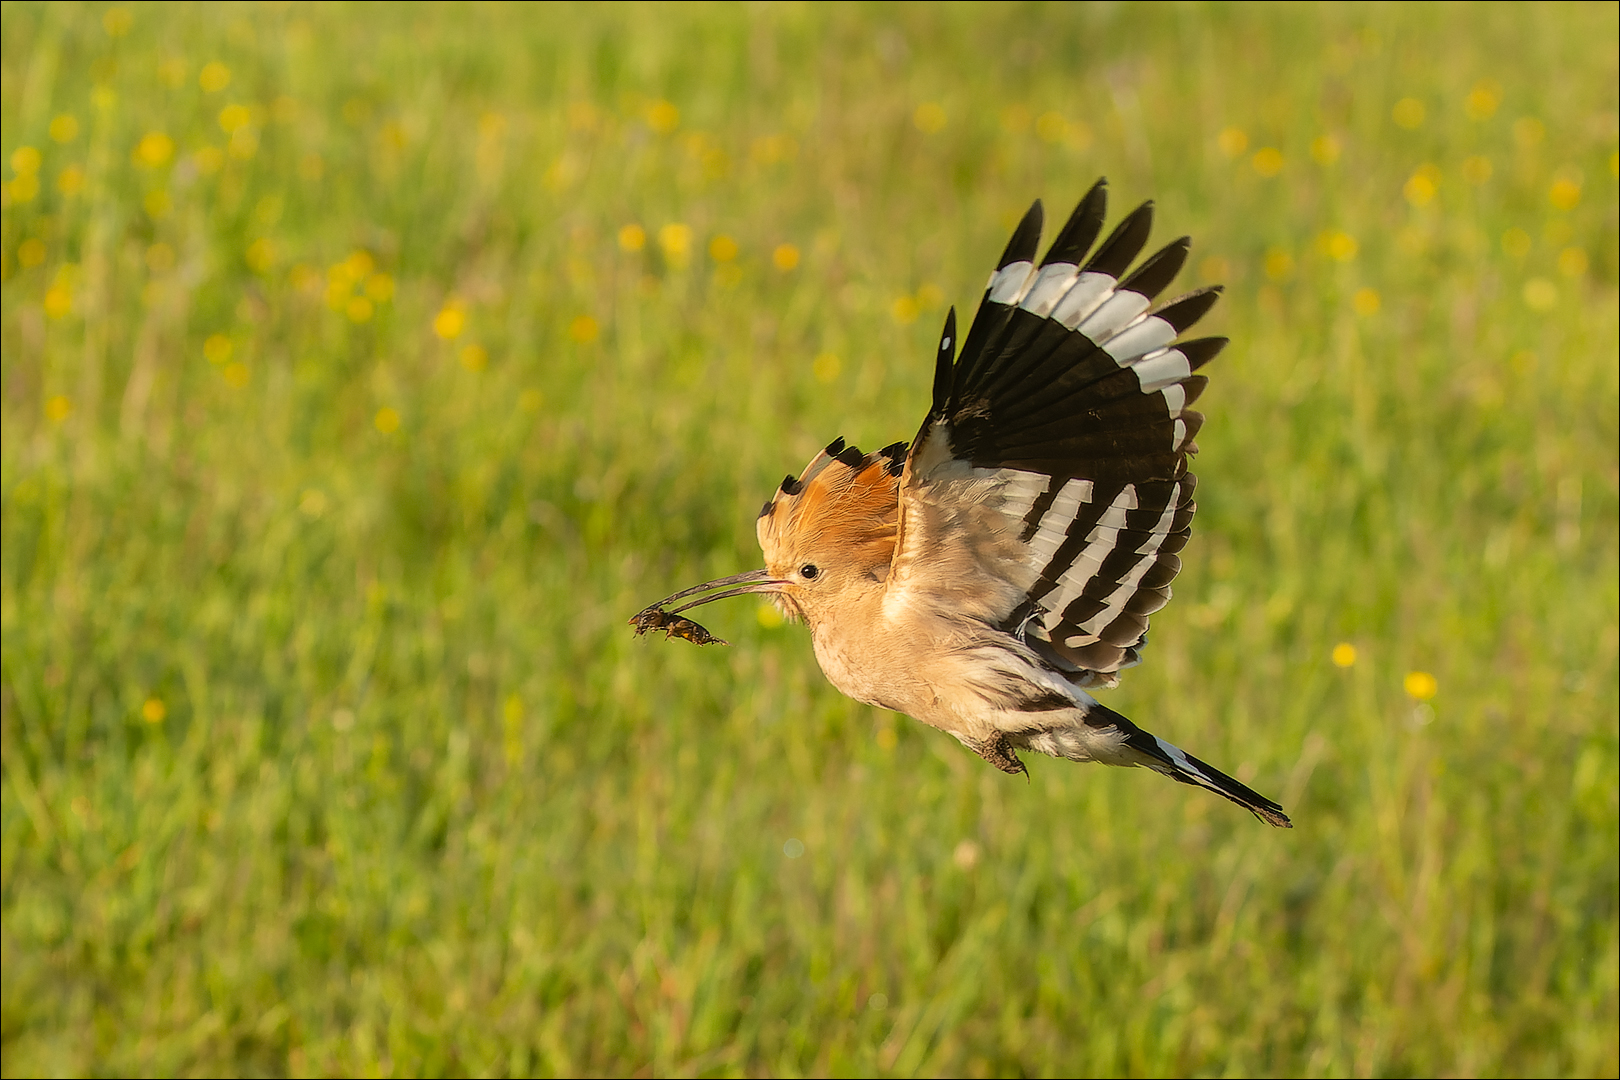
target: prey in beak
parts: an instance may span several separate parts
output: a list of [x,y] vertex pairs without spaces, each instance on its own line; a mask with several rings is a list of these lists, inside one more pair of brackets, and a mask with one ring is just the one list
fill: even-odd
[[[785,582],[772,578],[767,570],[760,569],[704,583],[673,594],[645,608],[629,620],[638,637],[652,630],[665,630],[666,638],[678,637],[698,645],[717,644],[728,645],[728,642],[713,635],[705,628],[693,620],[680,616],[680,612],[717,600],[750,593],[778,592]],[[671,610],[666,610],[671,603],[693,596],[699,597]]]

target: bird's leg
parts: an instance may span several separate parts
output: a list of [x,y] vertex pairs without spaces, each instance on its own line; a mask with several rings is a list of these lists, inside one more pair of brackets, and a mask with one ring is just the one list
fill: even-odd
[[1018,757],[1004,733],[998,732],[990,738],[983,740],[970,740],[962,737],[961,741],[981,757],[1005,773],[1027,775],[1027,769]]

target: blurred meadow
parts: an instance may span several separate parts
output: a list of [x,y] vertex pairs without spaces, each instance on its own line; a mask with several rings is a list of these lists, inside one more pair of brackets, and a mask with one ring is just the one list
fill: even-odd
[[[7,3],[0,7],[3,782],[0,787],[5,1075],[1612,1075],[1620,1068],[1617,885],[1617,9],[1615,5],[143,5]],[[1224,280],[1227,296],[1199,329],[1232,336],[1203,401],[1198,522],[1175,599],[1109,704],[1285,803],[1298,827],[1276,833],[1221,800],[1152,775],[1031,758],[1029,781],[1002,776],[937,732],[841,698],[817,672],[806,635],[745,598],[709,610],[730,650],[632,638],[625,618],[675,588],[759,565],[752,520],[774,483],[837,434],[870,448],[912,435],[929,401],[933,342],[948,305],[970,315],[1011,225],[1037,195],[1058,219],[1099,174],[1111,179],[1114,212],[1157,199],[1157,241],[1194,236],[1186,287]]]

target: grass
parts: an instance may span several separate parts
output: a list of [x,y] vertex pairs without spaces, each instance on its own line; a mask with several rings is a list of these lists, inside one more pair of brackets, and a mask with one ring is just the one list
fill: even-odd
[[[1616,10],[1613,5],[190,6],[7,3],[0,11],[5,171],[0,247],[3,731],[0,826],[5,1074],[1603,1075],[1617,1070],[1617,750]],[[1285,803],[1299,827],[1274,833],[1222,801],[1147,774],[1032,760],[1029,782],[1004,777],[933,731],[842,699],[821,679],[803,634],[738,601],[707,620],[731,650],[632,640],[625,618],[673,588],[758,565],[751,519],[773,482],[838,433],[871,447],[910,435],[927,404],[933,337],[949,303],[969,312],[1013,221],[1036,195],[1057,215],[1105,172],[1121,209],[1157,198],[1161,238],[1195,236],[1188,284],[1228,283],[1209,330],[1233,337],[1204,400],[1199,521],[1176,598],[1110,704]]]

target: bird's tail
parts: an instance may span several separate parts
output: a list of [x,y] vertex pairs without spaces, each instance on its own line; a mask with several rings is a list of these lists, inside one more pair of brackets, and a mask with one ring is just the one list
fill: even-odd
[[1088,725],[1117,727],[1124,735],[1125,746],[1136,754],[1136,763],[1155,770],[1179,782],[1204,788],[1240,805],[1268,824],[1281,828],[1293,828],[1292,823],[1279,804],[1261,795],[1239,781],[1168,742],[1139,727],[1123,716],[1096,703],[1089,710],[1086,719]]

